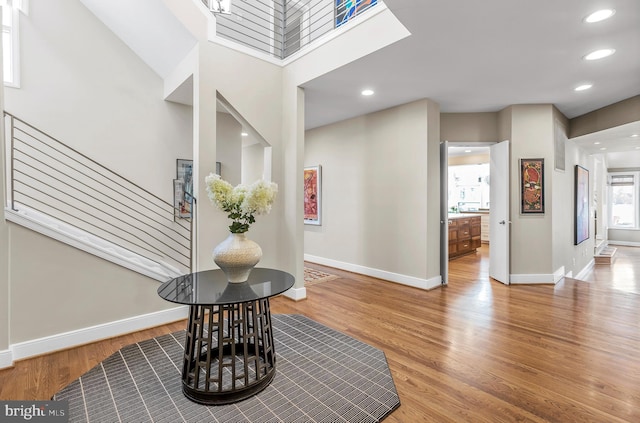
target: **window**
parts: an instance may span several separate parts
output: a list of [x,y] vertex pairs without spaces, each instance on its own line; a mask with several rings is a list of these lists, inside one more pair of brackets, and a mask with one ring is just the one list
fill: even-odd
[[2,35],[3,49],[3,62],[4,84],[11,87],[20,87],[19,57],[19,29],[18,25],[19,21],[19,12],[27,13],[27,0],[1,0],[3,31]]
[[453,165],[448,167],[448,206],[449,212],[456,213],[466,211],[477,211],[481,209],[488,209],[490,205],[490,187],[489,183],[490,167],[488,162],[483,164],[465,165]]
[[609,174],[609,205],[610,227],[621,229],[638,229],[638,212],[640,209],[638,202],[639,198],[638,191],[640,185],[638,183],[640,172],[617,172]]

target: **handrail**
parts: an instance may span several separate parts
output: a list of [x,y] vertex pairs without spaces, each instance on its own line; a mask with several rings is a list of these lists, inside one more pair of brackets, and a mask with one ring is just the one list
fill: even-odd
[[[349,2],[345,0],[338,2],[334,0],[305,0],[259,1],[249,2],[235,1],[231,3],[230,13],[216,14],[216,35],[221,37],[273,56],[279,59],[285,59],[316,39],[333,30],[348,23],[354,18],[377,4],[377,0],[364,1],[356,0]],[[204,5],[209,7],[212,0],[201,0]],[[338,22],[339,17],[345,18]]]
[[[53,160],[57,161],[73,170],[73,168],[67,163],[63,162],[44,152],[42,150],[36,149],[39,152],[45,155]],[[45,166],[47,166],[45,163],[38,159],[21,150],[17,149],[15,150],[22,153]],[[145,208],[155,214],[165,219],[172,220],[162,215],[158,212],[153,210],[146,206],[142,206]],[[120,186],[124,188],[128,191],[135,195],[138,195],[130,189],[127,188],[116,182],[111,180],[111,181]],[[103,193],[103,195],[107,196],[112,200],[119,203],[124,206],[127,205],[113,198],[108,195]],[[74,161],[83,166],[85,165],[63,153],[60,153]],[[72,179],[74,179],[73,177],[59,170],[56,170],[60,173]],[[88,175],[86,175],[87,178],[92,180],[98,183],[101,183],[94,178]],[[75,180],[88,188],[92,188],[85,183]],[[136,200],[123,194],[123,196],[132,201]],[[173,207],[171,204],[167,203],[165,204],[169,207]],[[32,146],[28,146],[34,149],[36,148]],[[109,187],[105,187],[108,189],[113,189]],[[47,175],[52,177],[52,175]],[[165,200],[159,199],[161,201]],[[19,131],[21,130],[17,128]],[[19,138],[15,138],[19,140]]]
[[191,272],[194,267],[194,236],[195,206],[190,218],[179,218],[176,207],[172,204],[41,130],[5,111],[6,128],[10,128],[9,181],[9,204],[12,210],[32,210],[84,231],[159,264],[165,263],[184,272]]
[[[64,146],[71,151],[80,156],[104,169],[116,175],[123,180],[145,192],[145,193],[170,206],[173,207],[173,205],[165,200],[145,189],[132,182],[126,178],[112,171],[96,161],[80,152],[56,139],[56,138],[37,128],[15,116],[10,113],[5,111],[5,116],[9,116],[13,119],[18,121],[51,139]],[[13,130],[14,126],[12,124],[12,139],[14,135]]]

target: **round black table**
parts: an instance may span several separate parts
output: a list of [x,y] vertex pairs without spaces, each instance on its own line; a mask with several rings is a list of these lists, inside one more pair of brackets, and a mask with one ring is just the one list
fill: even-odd
[[209,270],[181,276],[164,283],[158,289],[159,296],[168,301],[190,306],[184,352],[182,373],[183,391],[186,397],[195,402],[210,405],[228,404],[248,398],[266,388],[274,377],[276,360],[269,304],[269,298],[284,292],[294,285],[295,279],[291,274],[278,270],[263,268],[254,268],[246,282],[238,283],[229,283],[221,269]]

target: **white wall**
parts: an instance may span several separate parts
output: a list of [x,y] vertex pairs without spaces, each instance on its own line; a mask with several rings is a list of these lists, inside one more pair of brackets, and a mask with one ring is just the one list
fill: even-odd
[[[511,109],[511,222],[511,274],[523,275],[546,274],[553,273],[552,227],[553,199],[552,193],[554,188],[550,176],[553,171],[553,110],[551,105],[513,105]],[[544,186],[545,202],[545,214],[520,214],[520,197],[519,170],[521,158],[545,158]]]
[[[4,119],[0,119],[0,195],[2,195],[2,211],[0,214],[0,315],[0,369],[4,366],[6,362],[10,362],[9,352],[3,353],[9,346],[9,257],[8,250],[9,233],[8,224],[4,217],[4,210],[6,194],[6,179],[5,167],[6,159],[5,154],[4,123]],[[4,90],[0,90],[0,109],[4,110]],[[3,74],[2,58],[3,58],[1,42],[0,45],[0,78]],[[4,10],[0,6],[0,17]]]
[[156,292],[160,282],[141,275],[20,226],[11,224],[11,255],[10,324],[11,344],[23,342],[167,309],[177,306],[160,299]]
[[498,137],[498,112],[486,112],[482,113],[441,113],[441,139],[444,141],[461,142],[496,142],[504,140]]
[[636,246],[640,246],[640,230],[609,229],[608,231],[609,243],[612,244],[625,245]]
[[[408,276],[425,280],[439,276],[439,252],[430,247],[428,240],[434,238],[428,223],[433,213],[439,213],[437,201],[434,210],[430,209],[428,180],[431,167],[429,145],[429,113],[430,101],[423,100],[307,131],[305,135],[305,166],[322,165],[322,226],[305,225],[305,254],[367,268]],[[439,131],[433,144],[438,147]],[[434,166],[437,175],[438,166]]]
[[[162,99],[163,81],[79,2],[70,0],[51,1],[31,0],[29,16],[20,16],[22,88],[4,90],[5,109],[172,203],[172,186],[177,158],[192,158],[192,112],[190,107],[166,102]],[[160,299],[156,292],[158,282],[55,241],[3,220],[0,227],[0,352],[8,343],[13,344],[142,315],[166,310],[175,306]]]
[[[283,133],[282,146],[286,149],[281,162],[274,160],[274,173],[278,166],[282,166],[284,178],[287,182],[286,189],[279,192],[279,197],[284,203],[284,227],[286,234],[282,260],[283,259],[296,278],[296,288],[303,299],[304,291],[304,267],[303,263],[304,253],[302,246],[304,241],[302,172],[304,160],[305,137],[304,128],[304,92],[300,87],[314,78],[375,51],[411,34],[386,7],[378,5],[356,20],[357,25],[347,25],[331,33],[335,36],[308,53],[300,56],[285,67],[282,89],[282,108],[281,113]],[[344,44],[351,47],[347,49],[343,48]]]
[[[199,60],[197,72],[194,76],[194,158],[197,163],[195,171],[197,198],[205,200],[198,202],[199,227],[198,234],[198,266],[200,270],[215,268],[211,255],[213,248],[227,237],[229,222],[225,213],[218,210],[208,201],[203,180],[215,168],[219,141],[217,132],[218,118],[212,118],[216,113],[216,92],[220,93],[234,108],[273,148],[273,182],[278,183],[280,194],[285,188],[282,171],[282,159],[283,155],[281,114],[282,106],[282,69],[277,66],[214,43],[202,39],[199,48]],[[259,266],[289,270],[280,258],[281,254],[285,255],[291,251],[289,246],[282,242],[283,201],[279,195],[269,215],[257,216],[247,235],[263,247],[263,257]],[[231,177],[240,182],[241,141],[239,125],[237,131],[237,157],[238,165]],[[184,2],[178,2],[171,7],[184,8]],[[223,178],[227,179],[227,168],[222,167]]]
[[217,161],[221,162],[221,174],[223,178],[234,186],[241,182],[242,144],[241,136],[242,126],[234,117],[227,113],[217,112],[217,137],[216,153]]
[[[595,241],[594,231],[595,227],[593,216],[594,209],[593,207],[594,167],[593,159],[580,150],[572,140],[566,142],[566,168],[564,172],[552,170],[548,173],[553,172],[553,196],[555,205],[552,216],[553,220],[552,240],[553,244],[553,268],[557,269],[564,265],[566,275],[571,272],[574,277],[589,264],[593,258]],[[589,201],[590,213],[589,238],[578,245],[574,245],[575,205],[575,165],[579,165],[589,170],[590,180],[590,196]]]
[[265,149],[259,142],[242,148],[242,183],[248,185],[260,179],[264,179],[264,169]]
[[175,158],[192,158],[192,110],[189,106],[163,101],[163,81],[87,9],[80,2],[71,0],[50,1],[46,0],[31,0],[29,16],[21,15],[20,27],[21,57],[21,89],[5,89],[5,106],[8,111],[172,203],[172,181],[175,177]]

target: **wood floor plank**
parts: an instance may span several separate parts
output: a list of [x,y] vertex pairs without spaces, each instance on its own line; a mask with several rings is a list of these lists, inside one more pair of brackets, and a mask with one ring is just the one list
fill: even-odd
[[[619,247],[613,265],[597,265],[583,280],[565,279],[554,285],[529,285],[505,286],[488,278],[487,246],[482,246],[477,253],[450,261],[450,283],[444,288],[425,291],[361,275],[309,263],[309,267],[339,276],[335,279],[307,287],[308,299],[298,302],[281,297],[271,300],[272,313],[302,314],[385,351],[402,404],[385,422],[640,422],[640,279],[640,248]],[[45,399],[124,345],[185,328],[185,321],[18,362],[14,368],[0,371],[0,399]]]

